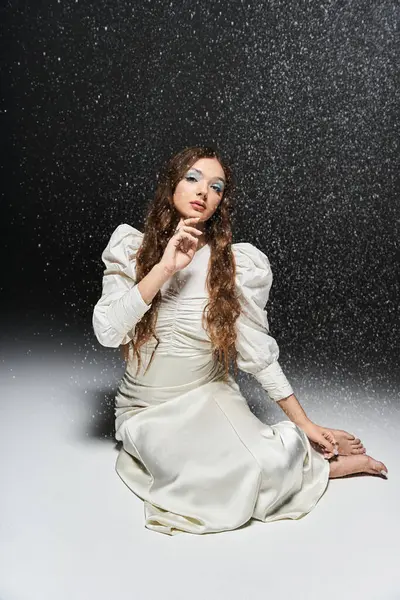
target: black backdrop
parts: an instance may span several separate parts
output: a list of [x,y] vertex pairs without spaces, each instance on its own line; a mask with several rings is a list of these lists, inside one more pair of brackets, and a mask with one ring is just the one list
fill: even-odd
[[157,172],[167,157],[187,145],[206,144],[215,146],[231,160],[238,182],[234,241],[250,241],[268,254],[275,276],[269,306],[270,329],[281,347],[282,365],[290,360],[345,368],[350,365],[394,377],[398,353],[396,250],[399,234],[399,50],[396,40],[400,19],[400,8],[395,1],[330,1],[298,3],[280,1],[140,2],[65,0],[28,3],[10,1],[1,8],[3,65],[1,109],[2,147],[2,329],[15,337],[51,330],[61,337],[73,328],[94,348],[97,344],[91,330],[91,313],[101,291],[101,253],[113,229],[123,221],[141,229],[147,203],[154,193]]

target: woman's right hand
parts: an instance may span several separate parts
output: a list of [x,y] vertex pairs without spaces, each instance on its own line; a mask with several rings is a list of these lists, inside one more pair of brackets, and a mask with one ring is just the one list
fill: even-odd
[[159,264],[162,265],[166,272],[172,275],[176,272],[186,267],[192,260],[197,249],[198,241],[198,236],[202,235],[203,232],[193,226],[199,221],[200,217],[191,217],[193,218],[180,219],[176,232],[169,240]]

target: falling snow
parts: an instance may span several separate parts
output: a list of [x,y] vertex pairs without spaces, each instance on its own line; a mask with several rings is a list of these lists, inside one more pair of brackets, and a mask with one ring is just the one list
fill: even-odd
[[[155,545],[147,553],[148,541],[138,530],[134,502],[114,485],[114,397],[125,368],[120,351],[100,346],[92,332],[92,310],[101,293],[103,266],[100,256],[117,224],[128,223],[142,231],[148,204],[153,197],[160,168],[173,153],[188,145],[214,145],[231,161],[237,182],[233,225],[235,242],[251,242],[267,254],[275,277],[268,307],[268,321],[280,348],[280,361],[303,406],[316,423],[353,430],[377,457],[395,466],[398,457],[399,403],[399,138],[400,90],[398,78],[400,6],[394,0],[297,2],[239,0],[235,2],[142,2],[58,0],[52,3],[8,1],[1,8],[3,53],[0,109],[3,155],[2,218],[3,266],[1,293],[3,313],[0,370],[3,387],[1,444],[3,459],[1,481],[8,494],[2,494],[3,584],[12,597],[52,597],[105,597],[128,594],[134,584],[139,597],[149,597],[148,565],[157,564],[161,593],[186,598],[188,587],[198,599],[217,594],[214,577],[197,577],[200,563],[205,573],[233,573],[222,582],[229,597],[246,598],[259,585],[276,596],[282,589],[282,557],[295,557],[294,593],[309,588],[308,571],[312,563],[316,597],[336,598],[347,588],[364,598],[395,597],[395,554],[392,550],[399,502],[391,502],[385,483],[371,478],[339,483],[314,520],[297,522],[289,546],[285,526],[262,530],[263,539],[245,529],[238,534],[252,540],[244,552],[251,557],[252,579],[243,576],[244,556],[230,533],[228,546],[214,554],[215,536],[188,552],[191,541],[175,544],[173,553]],[[238,381],[252,411],[264,422],[282,421],[282,412],[250,375],[240,372]],[[339,580],[332,578],[332,562],[319,548],[329,538],[331,557],[343,555],[343,541],[350,538],[357,547],[350,560],[341,561]],[[170,579],[178,564],[182,576]]]
[[237,180],[234,240],[254,243],[268,255],[275,275],[269,308],[272,330],[280,342],[283,363],[310,359],[335,365],[379,363],[388,367],[398,348],[398,286],[394,277],[399,235],[398,172],[399,143],[398,126],[399,90],[396,80],[398,57],[397,35],[400,10],[395,2],[345,4],[326,0],[322,3],[292,6],[289,16],[286,3],[215,2],[182,10],[174,3],[144,2],[136,5],[103,1],[90,5],[69,0],[49,8],[30,5],[3,10],[7,49],[3,73],[3,96],[0,109],[6,134],[7,226],[5,241],[14,282],[3,291],[13,309],[25,310],[27,296],[15,291],[25,285],[31,308],[46,321],[52,311],[80,328],[92,346],[91,311],[100,293],[102,268],[100,255],[113,229],[124,221],[142,229],[146,208],[154,193],[158,171],[167,158],[185,145],[215,144],[232,162]]

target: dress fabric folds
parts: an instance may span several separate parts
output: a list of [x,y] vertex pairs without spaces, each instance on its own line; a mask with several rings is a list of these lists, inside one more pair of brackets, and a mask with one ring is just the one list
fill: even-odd
[[[152,363],[144,374],[157,340],[151,340],[141,347],[143,366],[136,375],[136,359],[132,352],[115,397],[115,437],[121,444],[115,470],[128,487],[144,501],[145,527],[171,536],[183,532],[202,534],[235,529],[254,519],[265,522],[283,519],[298,519],[312,510],[327,488],[330,464],[311,446],[305,433],[288,419],[272,425],[265,425],[252,413],[234,378],[230,375],[227,382],[222,380],[222,368],[213,359],[211,343],[202,323],[202,314],[208,300],[206,280],[210,249],[207,244],[197,252],[189,265],[169,279],[161,288],[162,300],[158,313],[156,331],[159,342]],[[237,243],[232,245],[236,266],[236,284],[243,310],[237,321],[237,356],[239,369],[254,375],[274,402],[287,397],[294,392],[278,362],[279,348],[269,329],[265,308],[272,282],[272,275],[268,257],[250,243]],[[150,307],[143,301],[135,280],[135,256],[143,238],[141,231],[122,223],[114,231],[102,255],[105,267],[101,297],[93,310],[93,329],[100,344],[115,348],[133,339],[136,325]]]

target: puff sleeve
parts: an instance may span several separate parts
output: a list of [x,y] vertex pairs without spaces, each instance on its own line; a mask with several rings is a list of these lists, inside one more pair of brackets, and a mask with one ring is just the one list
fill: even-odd
[[106,267],[103,274],[102,287],[102,295],[94,307],[92,319],[93,328],[97,339],[103,346],[115,348],[122,344],[126,344],[133,339],[136,324],[150,308],[151,304],[147,305],[144,301],[135,282],[135,276],[136,254],[144,235],[139,231],[127,224],[121,224],[113,232],[101,258]]
[[268,300],[273,277],[269,261],[266,255],[250,243],[237,243],[232,245],[236,266],[236,284],[242,308],[242,312],[236,322],[237,332],[237,339],[236,346],[238,354],[237,359],[238,367],[243,371],[253,374],[273,401],[279,401],[291,395],[293,390],[278,362],[279,348],[275,339],[269,335],[269,327],[267,314],[264,308]]

